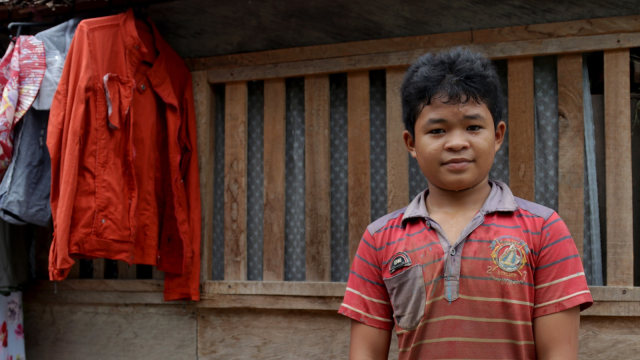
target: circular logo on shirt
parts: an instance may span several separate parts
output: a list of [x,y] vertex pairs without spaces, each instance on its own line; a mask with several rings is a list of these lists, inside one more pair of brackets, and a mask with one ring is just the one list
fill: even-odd
[[526,243],[520,239],[507,237],[508,238],[500,238],[493,240],[490,246],[491,250],[491,257],[493,262],[502,270],[509,273],[518,271],[524,267],[527,262],[527,254],[529,253],[529,249]]

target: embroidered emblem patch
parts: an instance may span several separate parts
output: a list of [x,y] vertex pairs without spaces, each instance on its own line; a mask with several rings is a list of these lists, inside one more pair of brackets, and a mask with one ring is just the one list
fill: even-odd
[[392,259],[390,263],[390,274],[392,274],[396,271],[404,267],[407,267],[411,265],[411,259],[407,253],[405,252],[400,252],[396,254],[395,254]]
[[493,240],[490,246],[491,250],[491,258],[494,264],[498,266],[502,270],[509,273],[518,272],[527,264],[527,256],[530,251],[527,244],[523,240],[508,237],[506,238],[500,238]]

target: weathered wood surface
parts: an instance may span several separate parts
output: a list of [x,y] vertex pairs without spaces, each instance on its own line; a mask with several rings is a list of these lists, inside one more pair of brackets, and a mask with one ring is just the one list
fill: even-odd
[[26,331],[25,342],[27,359],[34,360],[98,359],[102,360],[139,359],[196,359],[197,348],[196,317],[192,308],[186,308],[180,305],[168,305],[160,307],[146,305],[104,306],[74,304],[70,305],[58,304],[43,304],[26,302],[24,308],[24,326]]
[[613,317],[582,317],[580,327],[579,359],[584,360],[619,359],[638,359],[640,356],[640,324],[640,317],[615,318]]
[[264,192],[263,239],[263,279],[267,281],[274,280],[284,280],[285,206],[285,158],[286,88],[284,79],[272,79],[264,82]]
[[409,200],[409,187],[408,170],[409,164],[408,157],[408,153],[403,141],[403,133],[405,129],[402,118],[402,109],[400,89],[406,68],[402,67],[399,68],[390,68],[386,70],[386,93],[387,159],[387,200],[388,204],[387,208],[389,212],[399,209],[407,205]]
[[306,281],[331,281],[331,226],[330,215],[331,211],[330,192],[330,142],[329,129],[330,109],[329,76],[306,76],[305,81],[305,194]]
[[607,285],[620,286],[628,286],[633,285],[633,217],[631,143],[630,114],[630,92],[629,49],[604,52],[605,159],[606,179],[606,221]]
[[248,96],[246,82],[228,83],[225,90],[225,162],[224,231],[225,239],[224,244],[225,254],[224,278],[228,280],[245,280],[247,271],[246,216],[247,181],[246,177],[247,157],[247,106]]
[[[208,82],[206,71],[194,71],[192,75],[195,114],[196,120],[200,190],[200,194],[213,194],[215,130],[214,121],[215,107],[214,94],[211,86]],[[201,226],[202,231],[201,252],[201,281],[209,280],[212,274],[213,244],[213,216],[214,207],[213,196],[201,196],[201,213],[202,217]],[[158,278],[162,275],[155,270],[153,274],[153,278]]]
[[577,54],[559,56],[557,62],[558,100],[558,205],[559,213],[567,225],[577,246],[579,254],[583,256],[584,212],[584,132],[582,74],[582,55]]
[[352,261],[362,235],[371,219],[370,208],[370,123],[369,72],[353,72],[347,74],[348,152],[348,209],[349,257]]
[[534,202],[535,181],[534,177],[535,165],[534,107],[534,90],[533,57],[508,59],[508,100],[509,126],[508,130],[509,136],[509,185],[515,196],[517,196]]

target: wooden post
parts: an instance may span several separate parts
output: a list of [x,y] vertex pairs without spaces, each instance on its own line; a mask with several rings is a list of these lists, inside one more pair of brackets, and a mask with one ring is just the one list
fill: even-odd
[[508,106],[509,126],[509,165],[510,187],[515,195],[525,199],[533,201],[535,188],[534,169],[535,149],[534,126],[534,90],[533,57],[515,58],[508,60],[508,96],[509,102]]
[[583,112],[582,54],[572,54],[558,56],[557,67],[558,91],[559,130],[558,169],[558,210],[568,227],[576,244],[579,254],[583,256],[584,218],[584,118]]
[[330,115],[329,77],[325,75],[305,77],[305,210],[306,240],[306,281],[331,281],[331,258],[330,243],[331,239],[330,204],[330,154],[329,121]]
[[[215,128],[214,124],[215,104],[213,90],[207,79],[207,71],[194,71],[192,77],[197,133],[198,154],[202,220],[201,225],[201,282],[210,280],[212,275],[213,243],[213,223],[214,202],[213,190],[214,168]],[[160,277],[156,268],[154,267],[153,279]]]
[[408,159],[408,154],[403,142],[403,133],[405,129],[402,118],[402,109],[400,88],[406,68],[402,67],[400,68],[388,68],[386,71],[386,98],[387,110],[386,115],[387,137],[387,198],[388,204],[387,209],[390,212],[408,205],[409,190],[408,171],[409,164]]
[[224,204],[225,208],[224,229],[224,239],[225,257],[224,276],[225,280],[245,280],[247,275],[246,212],[246,201],[247,181],[246,177],[247,155],[247,106],[248,96],[246,82],[226,83],[225,96],[225,185]]
[[370,209],[370,144],[369,91],[369,73],[365,71],[349,72],[347,76],[348,150],[348,217],[349,249],[350,259],[353,259],[362,235],[371,220]]
[[263,281],[284,281],[284,254],[285,232],[285,168],[286,88],[284,79],[274,79],[264,81],[264,205],[263,228]]
[[631,136],[630,119],[630,92],[629,49],[604,51],[604,60],[605,154],[606,186],[606,220],[607,228],[606,232],[607,266],[606,273],[608,286],[633,286],[633,213],[632,190]]

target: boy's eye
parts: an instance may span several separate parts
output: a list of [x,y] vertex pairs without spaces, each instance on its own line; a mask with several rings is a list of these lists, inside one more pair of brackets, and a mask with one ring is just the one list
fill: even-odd
[[482,127],[478,125],[470,125],[472,126],[468,126],[467,130],[472,131],[477,131],[482,129]]
[[432,129],[428,131],[428,134],[443,134],[445,132],[444,129]]

